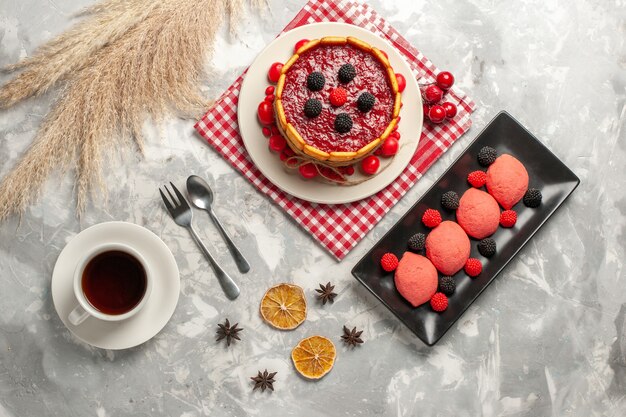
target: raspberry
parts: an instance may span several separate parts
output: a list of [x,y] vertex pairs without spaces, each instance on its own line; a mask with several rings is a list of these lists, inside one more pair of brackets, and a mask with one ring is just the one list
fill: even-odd
[[500,218],[500,224],[502,227],[509,228],[513,227],[515,224],[517,219],[517,215],[515,211],[511,210],[506,210],[501,213]]
[[496,244],[494,239],[490,238],[485,238],[480,241],[477,246],[480,254],[488,258],[492,256],[496,253]]
[[541,203],[542,199],[542,195],[541,192],[537,189],[533,188],[529,188],[525,194],[523,198],[523,204],[530,208],[534,208],[538,207]]
[[320,115],[322,111],[322,104],[319,100],[311,98],[306,101],[304,107],[304,111],[305,115],[309,118],[314,118]]
[[482,271],[482,265],[478,259],[474,258],[469,258],[466,262],[465,266],[464,267],[465,272],[471,277],[475,277],[479,275]]
[[337,107],[341,106],[347,102],[347,91],[341,87],[337,87],[332,90],[329,97],[330,101],[330,102],[333,106]]
[[389,272],[393,271],[397,268],[398,264],[398,259],[395,254],[389,253],[385,253],[381,258],[381,266],[385,271]]
[[447,297],[448,296],[452,295],[455,291],[456,287],[456,283],[453,277],[449,276],[444,276],[439,278],[438,288],[440,292],[444,293]]
[[308,75],[307,80],[307,87],[312,91],[318,91],[322,90],[325,84],[325,79],[324,75],[320,72],[313,72]]
[[429,228],[433,228],[438,226],[441,223],[442,219],[441,215],[438,210],[431,209],[427,209],[424,214],[422,218],[422,221],[425,226]]
[[358,97],[357,102],[357,106],[360,111],[365,113],[366,112],[370,111],[373,107],[375,103],[375,96],[368,92],[364,92]]
[[479,164],[486,167],[492,164],[496,160],[497,156],[497,151],[493,148],[488,146],[484,146],[479,152],[477,157]]
[[448,305],[448,299],[446,295],[440,292],[437,292],[431,297],[430,304],[433,310],[437,312],[441,312],[447,309]]
[[340,68],[338,72],[338,78],[341,83],[347,83],[353,80],[356,76],[356,71],[353,65],[349,64],[345,64],[340,67]]
[[349,132],[352,128],[353,124],[352,120],[349,114],[345,113],[339,113],[335,119],[334,126],[335,130],[339,133],[345,133]]
[[417,233],[411,237],[408,241],[408,246],[411,251],[416,252],[420,251],[424,249],[426,236],[422,233]]
[[458,209],[459,205],[459,197],[457,193],[453,191],[447,191],[447,192],[443,194],[441,199],[441,203],[444,208],[448,210],[454,210]]
[[479,188],[485,185],[486,181],[486,173],[483,171],[477,170],[479,171],[474,171],[469,174],[467,178],[467,180],[473,187],[478,188]]

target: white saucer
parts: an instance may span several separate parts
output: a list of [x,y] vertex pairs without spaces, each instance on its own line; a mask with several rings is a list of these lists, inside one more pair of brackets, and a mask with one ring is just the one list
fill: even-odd
[[[303,25],[286,33],[269,44],[257,57],[248,70],[242,84],[238,102],[238,123],[241,136],[250,157],[259,170],[274,184],[282,190],[294,196],[314,203],[333,204],[346,203],[361,200],[383,189],[399,176],[409,163],[415,152],[422,132],[423,114],[421,95],[417,81],[405,59],[396,49],[383,39],[369,31],[353,25],[334,22]],[[285,62],[292,56],[295,43],[301,39],[318,39],[327,36],[354,36],[388,53],[390,62],[396,72],[404,75],[406,79],[406,87],[402,94],[403,107],[400,112],[401,120],[398,129],[401,135],[400,149],[393,159],[381,158],[381,170],[388,162],[389,166],[383,172],[359,184],[350,186],[339,186],[318,181],[304,181],[299,175],[285,170],[277,155],[268,149],[268,140],[263,136],[261,127],[257,120],[257,106],[265,96],[264,91],[269,84],[266,73],[273,62]],[[365,177],[358,173],[350,178],[356,180]]]
[[[163,241],[151,231],[135,224],[123,222],[109,222],[97,224],[82,231],[69,242],[59,255],[52,275],[51,288],[54,306],[59,316],[67,328],[81,341],[103,349],[126,349],[145,342],[154,336],[164,327],[171,317],[178,302],[180,287],[179,271],[173,255]],[[73,291],[73,275],[77,261],[83,253],[91,248],[109,242],[116,242],[128,245],[140,252],[150,266],[154,275],[154,285],[148,302],[135,316],[120,322],[107,322],[91,317],[87,318],[82,324],[75,326],[70,323],[67,318],[72,309],[78,304]]]

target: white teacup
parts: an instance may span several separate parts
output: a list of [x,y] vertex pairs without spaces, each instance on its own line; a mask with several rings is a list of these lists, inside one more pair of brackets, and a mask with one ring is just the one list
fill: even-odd
[[[73,287],[74,293],[78,301],[78,305],[72,310],[68,316],[69,322],[76,326],[80,324],[90,316],[107,321],[121,321],[130,318],[139,312],[145,305],[151,293],[153,282],[153,277],[149,267],[142,255],[131,247],[120,243],[108,243],[97,247],[86,253],[82,259],[77,264],[74,274]],[[83,287],[83,276],[86,268],[92,260],[99,255],[113,251],[118,251],[123,252],[136,259],[143,269],[145,276],[145,290],[139,301],[131,308],[119,314],[112,314],[104,312],[95,307],[90,301]]]

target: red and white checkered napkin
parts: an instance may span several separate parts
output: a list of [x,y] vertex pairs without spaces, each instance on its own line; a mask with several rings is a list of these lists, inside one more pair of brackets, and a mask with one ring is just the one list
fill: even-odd
[[[195,126],[197,130],[213,147],[262,192],[266,194],[288,213],[306,230],[340,261],[382,218],[417,181],[423,174],[471,125],[470,115],[475,106],[472,100],[455,87],[445,97],[458,105],[458,113],[454,120],[435,126],[425,123],[417,151],[407,167],[397,179],[384,189],[372,196],[353,203],[334,205],[317,204],[301,200],[283,192],[260,173],[249,157],[238,131],[237,116],[237,101],[243,77],[243,73],[225,92],[210,110]],[[359,26],[370,31],[391,43],[404,57],[421,83],[433,82],[438,69],[371,8],[367,5],[348,1],[311,0],[284,29],[282,33],[305,24],[329,21],[342,22]]]

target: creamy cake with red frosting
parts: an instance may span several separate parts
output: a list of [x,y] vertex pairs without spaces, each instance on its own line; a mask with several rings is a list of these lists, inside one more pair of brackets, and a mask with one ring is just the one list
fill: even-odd
[[383,143],[392,131],[398,120],[401,98],[396,77],[387,57],[382,51],[358,39],[351,37],[327,37],[307,42],[284,65],[276,87],[275,112],[278,127],[292,149],[302,152],[319,161],[345,162],[358,160],[370,154]]

